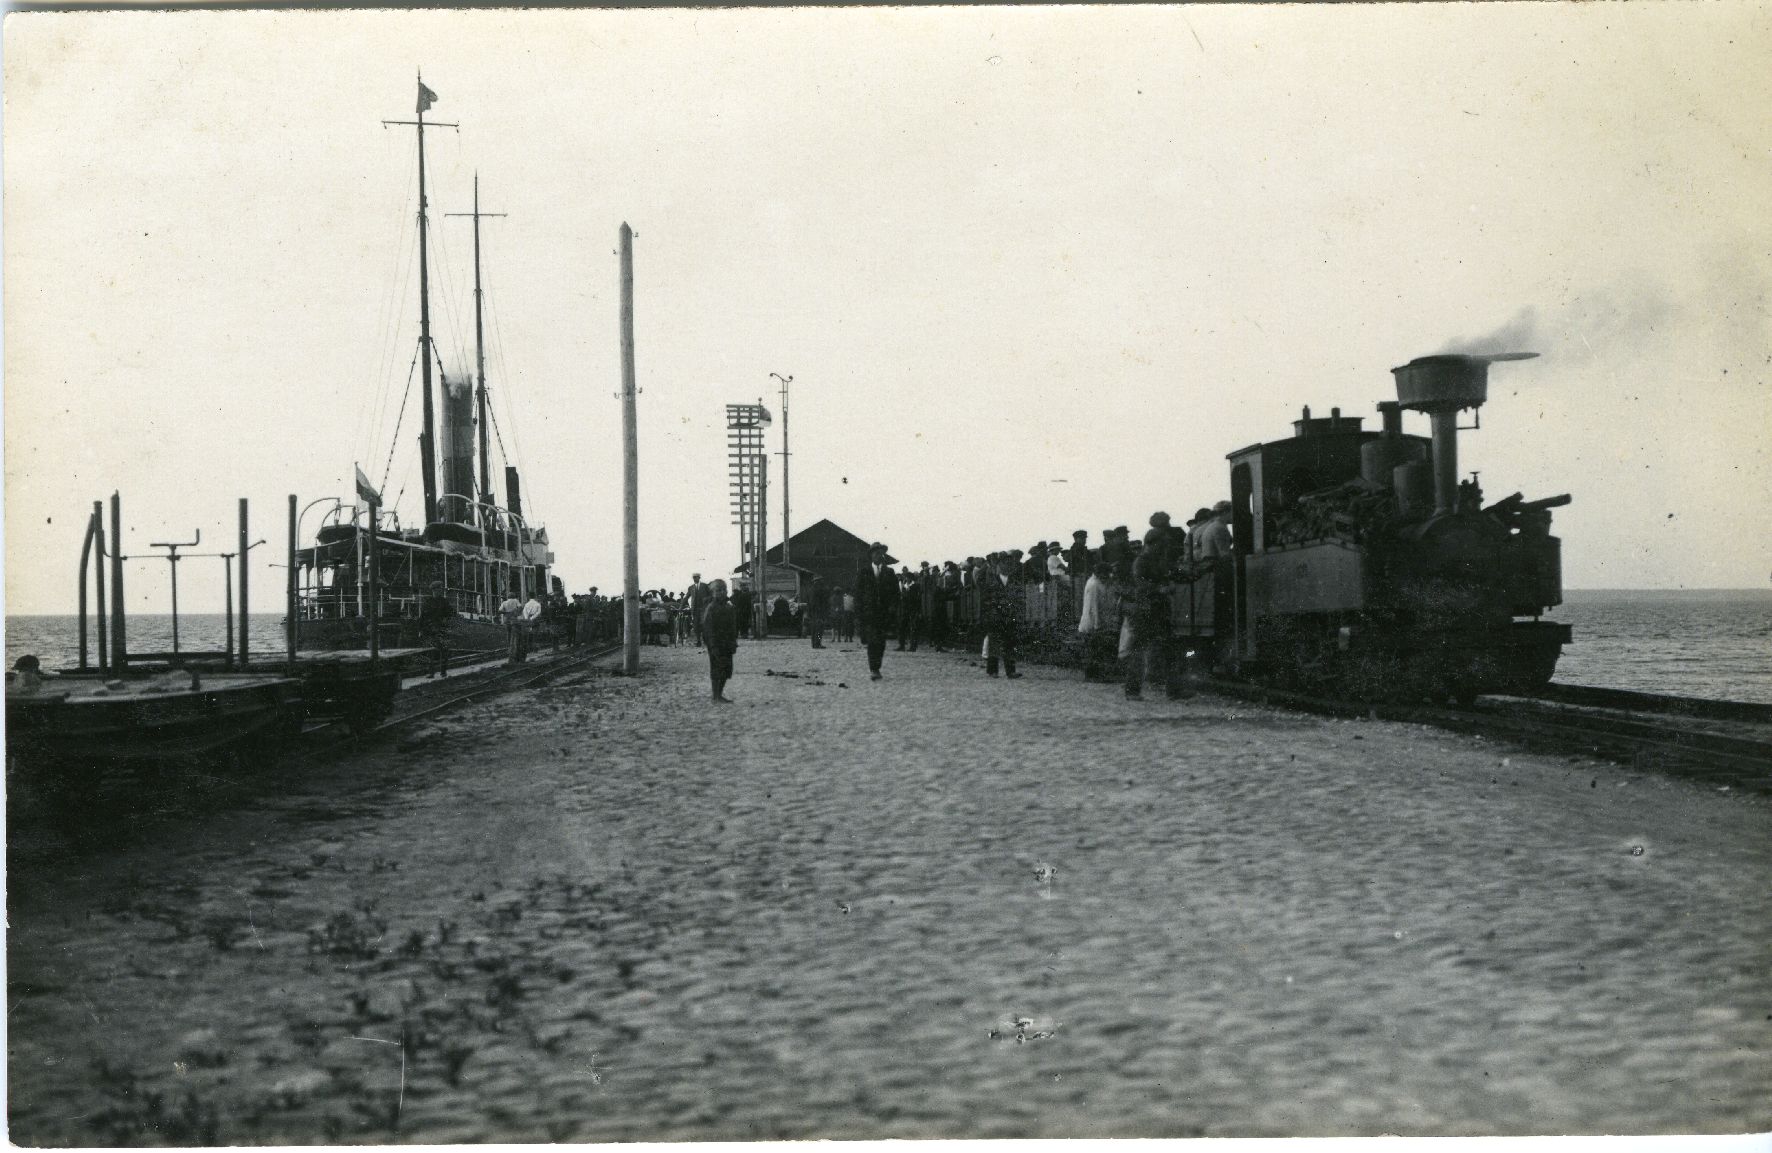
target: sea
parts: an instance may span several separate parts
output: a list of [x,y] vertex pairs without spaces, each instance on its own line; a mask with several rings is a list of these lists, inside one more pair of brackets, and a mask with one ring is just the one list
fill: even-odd
[[[1544,618],[1572,625],[1573,641],[1565,649],[1554,678],[1559,683],[1772,704],[1772,590],[1565,590],[1565,601]],[[6,616],[5,654],[8,669],[19,654],[34,653],[47,669],[73,666],[78,658],[77,619],[73,616]],[[179,649],[223,651],[226,641],[226,617],[222,614],[180,614]],[[131,652],[172,650],[171,616],[135,614],[128,619]],[[254,614],[250,626],[250,651],[270,657],[285,650],[280,614]]]
[[[8,670],[20,655],[36,654],[45,670],[75,667],[79,657],[78,617],[74,615],[6,615],[5,658]],[[226,652],[228,642],[228,618],[226,614],[178,614],[178,648],[180,652]],[[130,653],[170,652],[174,649],[171,614],[129,613],[127,620],[127,643]],[[282,614],[252,614],[249,621],[248,656],[281,657],[287,650]],[[88,659],[96,665],[96,622],[89,617]]]

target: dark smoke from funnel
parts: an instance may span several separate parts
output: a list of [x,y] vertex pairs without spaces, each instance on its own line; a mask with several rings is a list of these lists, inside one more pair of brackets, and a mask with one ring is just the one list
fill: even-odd
[[1542,318],[1536,305],[1525,305],[1495,329],[1474,337],[1460,337],[1449,342],[1442,352],[1451,354],[1484,355],[1523,350],[1540,350],[1566,364],[1613,355],[1637,356],[1651,346],[1661,344],[1672,329],[1690,321],[1690,306],[1677,301],[1664,287],[1646,284],[1620,292],[1593,291],[1570,297]]
[[471,394],[472,388],[472,374],[465,369],[458,371],[453,368],[443,368],[442,377],[449,394],[455,397],[460,397]]
[[1490,332],[1477,337],[1455,339],[1441,351],[1446,354],[1485,355],[1532,349],[1548,344],[1537,322],[1537,308],[1527,304],[1499,327]]

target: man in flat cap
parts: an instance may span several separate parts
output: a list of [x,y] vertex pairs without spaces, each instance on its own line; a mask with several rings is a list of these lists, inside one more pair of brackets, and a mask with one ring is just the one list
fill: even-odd
[[897,624],[897,650],[916,652],[922,625],[922,600],[917,576],[911,572],[907,565],[900,569],[899,578]]
[[1232,555],[1232,544],[1229,524],[1233,505],[1227,500],[1221,500],[1212,507],[1210,519],[1200,525],[1195,542],[1195,557],[1201,560],[1214,560]]
[[870,548],[868,557],[858,569],[855,580],[856,598],[856,622],[861,639],[866,646],[871,680],[882,680],[881,668],[887,633],[895,621],[899,592],[899,579],[890,566],[886,545],[876,541]]
[[986,576],[982,586],[981,621],[987,640],[986,675],[997,678],[1000,661],[1008,679],[1019,679],[1022,675],[1016,671],[1020,625],[1025,611],[1025,586],[1012,555],[999,559],[996,571]]
[[1172,613],[1168,526],[1152,525],[1133,564],[1127,607],[1131,622],[1130,643],[1124,666],[1124,695],[1129,699],[1140,699],[1146,678],[1163,682],[1167,697],[1175,701],[1192,695],[1185,687],[1184,650],[1175,637]]
[[421,603],[418,630],[422,646],[431,649],[435,664],[429,677],[447,677],[449,633],[458,614],[445,595],[445,587],[441,581],[432,581],[429,587],[429,593]]
[[704,627],[703,618],[707,608],[712,599],[710,587],[702,581],[701,573],[694,573],[687,592],[687,597],[691,614],[691,625],[697,647],[702,647],[704,643]]
[[1066,554],[1069,569],[1073,576],[1085,578],[1092,573],[1094,559],[1087,544],[1087,530],[1076,530],[1072,535],[1072,544]]

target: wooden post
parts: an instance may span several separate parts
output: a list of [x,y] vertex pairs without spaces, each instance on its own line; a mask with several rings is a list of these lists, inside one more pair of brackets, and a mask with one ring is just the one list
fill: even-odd
[[105,569],[107,552],[102,501],[94,500],[92,513],[97,554],[95,571],[97,654],[99,672],[108,675],[110,667],[108,656],[108,637]]
[[[224,668],[231,670],[234,666],[234,627],[231,556],[223,553],[226,627],[226,653]],[[245,559],[242,555],[243,565]]]
[[112,560],[112,580],[111,584],[112,606],[112,665],[115,672],[121,676],[127,669],[125,594],[124,591],[120,495],[115,491],[110,499]]
[[631,675],[638,673],[640,627],[638,546],[636,373],[633,325],[633,274],[632,229],[623,221],[620,230],[620,331],[623,383],[624,501],[624,673]]
[[241,562],[239,569],[239,637],[238,644],[239,668],[244,672],[248,665],[249,643],[248,629],[249,615],[248,595],[249,587],[249,535],[248,502],[247,498],[238,498],[238,556]]
[[371,500],[368,507],[369,525],[368,558],[369,607],[368,612],[369,642],[370,657],[372,662],[379,660],[379,585],[377,528],[379,521],[379,500]]
[[297,531],[297,494],[289,494],[288,499],[287,588],[286,599],[286,632],[287,658],[292,672],[295,664],[299,637],[298,608]]
[[[87,577],[91,560],[92,549],[99,520],[98,515],[90,516],[83,543],[79,567],[78,594],[78,669],[85,670],[89,667],[88,654],[88,584]],[[104,559],[101,553],[98,566],[103,569]]]

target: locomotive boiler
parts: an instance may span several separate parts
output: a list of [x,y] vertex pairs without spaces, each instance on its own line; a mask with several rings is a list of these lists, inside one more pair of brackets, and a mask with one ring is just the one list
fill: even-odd
[[[1491,363],[1531,358],[1533,353],[1424,356],[1394,369],[1397,399],[1379,403],[1380,429],[1367,430],[1361,417],[1312,417],[1307,407],[1290,438],[1257,444],[1229,453],[1234,552],[1196,575],[1177,605],[1198,649],[1240,674],[1294,688],[1327,689],[1364,698],[1427,697],[1469,699],[1482,692],[1525,691],[1548,682],[1570,633],[1567,625],[1539,619],[1561,600],[1560,541],[1550,533],[1551,509],[1569,503],[1568,495],[1528,501],[1519,492],[1486,506],[1475,476],[1460,480],[1457,452],[1460,415],[1485,403]],[[1427,414],[1431,436],[1403,433],[1404,411]]]

